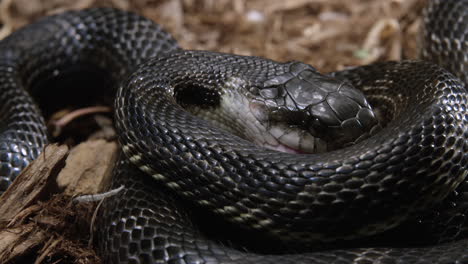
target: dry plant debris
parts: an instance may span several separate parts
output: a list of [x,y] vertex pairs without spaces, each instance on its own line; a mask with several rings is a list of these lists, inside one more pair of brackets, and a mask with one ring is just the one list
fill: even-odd
[[[79,9],[94,6],[110,6],[137,12],[159,23],[177,39],[183,48],[211,50],[241,54],[263,56],[281,61],[298,60],[308,63],[324,72],[385,60],[413,59],[417,57],[418,28],[421,23],[421,12],[425,0],[131,0],[1,0],[0,5],[0,40],[15,30],[44,16],[66,10]],[[71,149],[69,155],[66,147],[53,145],[46,149],[45,156],[34,162],[15,183],[15,187],[3,195],[0,200],[0,263],[26,262],[31,263],[99,263],[99,259],[89,244],[91,219],[95,208],[94,204],[75,204],[70,201],[78,193],[100,192],[106,185],[116,154],[116,144],[100,140],[91,140]],[[29,194],[21,192],[27,186],[34,191]],[[99,139],[104,133],[98,132],[90,137]],[[42,190],[54,189],[46,197]],[[59,185],[54,186],[57,175],[60,179]],[[99,121],[104,123],[108,126],[109,120]],[[65,158],[66,167],[62,169]]]
[[168,0],[164,1],[134,0],[51,0],[47,1],[33,0],[3,0],[0,4],[0,22],[4,24],[0,31],[0,39],[19,27],[46,15],[72,9],[80,9],[91,6],[111,6],[137,12],[159,23],[173,34],[183,48],[213,50],[248,55],[257,55],[279,60],[298,60],[308,63],[324,71],[331,71],[350,66],[365,64],[379,60],[394,60],[417,57],[416,43],[421,10],[424,5],[425,0],[201,0]]
[[79,194],[103,192],[107,188],[112,168],[117,156],[117,143],[103,140],[91,140],[75,146],[69,153],[67,145],[48,145],[39,158],[30,164],[17,178],[7,191],[0,198],[0,263],[52,263],[56,261],[63,263],[98,263],[99,259],[90,245],[92,241],[91,221],[95,208],[94,204],[74,203],[71,197]]

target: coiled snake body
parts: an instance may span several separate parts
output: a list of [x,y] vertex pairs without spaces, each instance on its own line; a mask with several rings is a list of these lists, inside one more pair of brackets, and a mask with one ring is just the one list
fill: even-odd
[[[332,74],[337,80],[319,74],[310,66],[297,62],[279,63],[265,59],[210,52],[181,50],[173,39],[152,22],[134,14],[112,9],[100,8],[55,15],[19,30],[0,43],[0,159],[0,187],[5,188],[26,164],[37,156],[48,139],[43,119],[27,91],[36,92],[46,80],[72,68],[94,67],[106,71],[112,83],[120,83],[115,102],[117,128],[124,155],[116,170],[114,186],[125,185],[124,194],[111,198],[105,204],[100,222],[100,250],[107,262],[118,263],[447,263],[468,263],[468,183],[466,179],[468,163],[468,117],[466,109],[468,95],[463,85],[449,72],[429,62],[413,61],[379,63]],[[341,128],[363,132],[367,138],[351,137],[352,145],[315,154],[287,153],[265,149],[225,130],[236,130],[236,124],[219,128],[202,118],[212,108],[224,103],[226,96],[237,102],[245,102],[227,89],[246,89],[251,96],[257,95],[255,102],[246,104],[252,117],[258,121],[271,103],[278,107],[271,116],[286,115],[291,110],[306,117],[307,122],[289,118],[291,127],[306,126],[318,135],[341,134]],[[309,252],[316,245],[374,235],[411,221],[421,223],[417,228],[440,242],[434,246],[423,243],[398,248],[382,247],[341,249],[301,253],[267,254],[248,252],[207,239],[187,217],[186,205],[213,211],[214,217],[287,244],[305,243]],[[464,12],[468,12],[468,1],[431,1],[427,11],[427,35],[436,42],[427,42],[424,57],[443,60],[449,53],[449,62],[453,66],[453,56],[461,58],[455,69],[465,82],[464,68],[466,51],[463,43],[466,27],[450,34],[440,21],[448,13],[460,16],[453,23],[465,24]],[[383,129],[377,129],[368,104],[347,85],[358,87],[372,104],[382,107]],[[325,97],[312,104],[303,104],[297,93],[316,89]],[[311,145],[298,144],[300,148],[323,150],[324,143],[318,141]],[[323,123],[331,124],[332,132],[322,132]],[[266,130],[275,134],[275,124],[270,123]],[[437,214],[429,220],[419,217]],[[264,128],[255,125],[253,133]]]

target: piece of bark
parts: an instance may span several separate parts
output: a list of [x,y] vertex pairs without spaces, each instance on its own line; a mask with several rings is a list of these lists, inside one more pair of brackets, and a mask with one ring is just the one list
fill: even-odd
[[101,139],[99,140],[93,140],[82,143],[72,149],[66,161],[66,164],[57,177],[57,181],[59,188],[64,189],[63,193],[70,196],[75,196],[78,194],[94,194],[106,191],[110,183],[113,168],[118,156],[118,144],[115,142],[109,142]]
[[34,223],[29,224],[20,226],[19,227],[11,228],[0,231],[0,263],[8,263],[13,260],[26,255],[39,245],[43,244],[46,239],[47,239],[47,235],[45,231],[38,229]]
[[64,166],[64,162],[68,152],[68,146],[53,144],[47,146],[41,155],[21,172],[12,184],[0,198],[0,223],[7,223],[14,219],[17,214],[37,201],[45,193],[50,193],[56,185],[56,178],[59,170]]

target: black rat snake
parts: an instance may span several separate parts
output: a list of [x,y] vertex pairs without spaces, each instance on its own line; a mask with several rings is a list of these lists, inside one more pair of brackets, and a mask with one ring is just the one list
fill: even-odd
[[[38,155],[48,140],[42,115],[28,93],[36,94],[58,76],[95,69],[107,77],[112,88],[121,83],[115,99],[116,125],[124,154],[116,170],[114,186],[125,185],[125,192],[106,201],[99,224],[100,250],[106,262],[117,263],[462,263],[468,263],[468,182],[466,178],[468,163],[468,117],[467,113],[468,95],[463,85],[449,72],[429,62],[415,61],[378,63],[322,76],[308,65],[297,62],[278,63],[267,59],[201,51],[187,51],[180,49],[172,38],[151,21],[134,14],[107,8],[100,8],[65,13],[48,17],[21,29],[0,42],[0,190],[5,188],[27,163]],[[466,47],[464,41],[467,21],[468,1],[431,1],[426,16],[427,40],[423,56],[437,61],[456,73],[465,81]],[[234,225],[233,232],[261,236],[284,249],[284,253],[273,253],[267,248],[256,252],[237,247],[228,241],[218,242],[208,239],[187,216],[208,210],[213,212],[194,221],[215,233],[219,228],[207,222],[208,217]],[[246,108],[255,126],[242,128],[234,121],[227,121],[221,129],[202,118],[211,115],[214,106],[227,105],[229,110],[216,110],[219,120]],[[265,136],[254,144],[225,130],[245,133],[247,137],[265,132],[275,136],[280,132],[279,141]],[[387,230],[403,225],[397,237],[405,237],[398,247],[389,247]],[[360,92],[353,90],[351,86],[359,88],[379,111],[380,126]],[[238,93],[224,92],[246,88],[250,96],[257,96],[247,103]],[[383,232],[382,242],[371,248],[372,237]],[[297,132],[296,128],[309,130],[312,136]],[[363,247],[348,240],[361,238]],[[299,136],[313,141],[297,140],[289,135]],[[321,152],[317,154],[303,154],[309,150]],[[288,123],[282,126],[278,119],[285,119]],[[303,249],[290,249],[302,243]],[[175,193],[186,199],[174,199]],[[296,153],[277,152],[278,149]],[[258,125],[266,119],[267,125]],[[238,115],[237,120],[248,118]],[[342,131],[352,131],[350,136]]]

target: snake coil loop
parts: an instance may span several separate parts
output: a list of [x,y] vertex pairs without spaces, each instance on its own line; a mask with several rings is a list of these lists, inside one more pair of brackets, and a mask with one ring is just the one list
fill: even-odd
[[[0,43],[0,190],[4,190],[25,166],[38,155],[48,141],[43,117],[28,92],[37,93],[43,83],[60,73],[92,66],[105,71],[113,82],[121,86],[113,91],[117,130],[123,153],[115,172],[114,185],[125,185],[124,193],[105,202],[100,219],[100,250],[106,262],[113,263],[425,263],[468,263],[468,112],[468,94],[462,83],[446,70],[427,61],[384,62],[319,76],[312,67],[296,62],[279,63],[268,59],[210,52],[181,50],[171,36],[151,21],[132,13],[106,8],[96,8],[79,11],[72,11],[48,17],[15,32]],[[230,89],[246,89],[263,97],[250,107],[258,111],[251,116],[258,119],[263,106],[274,102],[284,108],[298,107],[305,116],[328,108],[333,111],[343,106],[322,98],[310,107],[293,95],[297,90],[315,89],[312,79],[320,80],[323,93],[338,95],[350,102],[342,111],[306,122],[307,126],[342,121],[353,129],[367,131],[366,137],[345,148],[314,154],[291,154],[263,148],[225,130],[238,127],[231,124],[220,129],[201,117],[204,105],[212,107],[223,103]],[[212,216],[254,233],[261,232],[269,238],[292,244],[296,242],[317,245],[375,235],[411,221],[423,222],[413,228],[434,234],[440,244],[391,248],[386,246],[339,249],[302,253],[268,254],[248,252],[211,240],[188,218],[194,212],[186,207],[213,211]],[[427,35],[436,42],[426,42],[423,57],[438,59],[443,66],[445,56],[460,58],[461,63],[447,68],[464,75],[466,50],[460,47],[466,28],[448,34],[440,21],[447,12],[460,16],[449,21],[465,24],[468,0],[432,0],[426,12]],[[383,128],[377,131],[367,102],[359,100],[361,91],[372,106],[380,106]],[[207,99],[197,95],[189,96],[194,91],[213,96]],[[430,214],[432,209],[440,214],[432,218],[417,218]],[[347,91],[348,84],[358,88],[360,92]],[[352,107],[358,114],[346,115]],[[192,113],[185,110],[193,106]],[[444,48],[448,42],[450,51]]]

